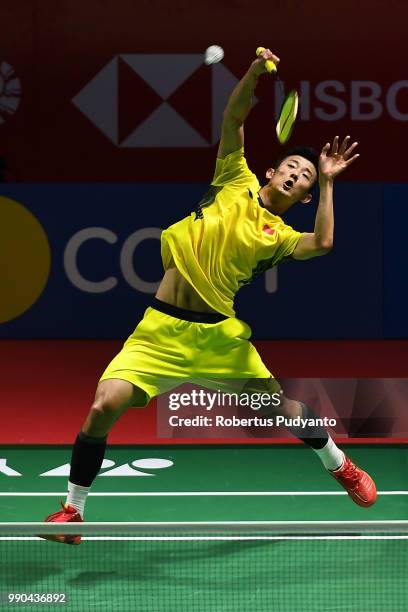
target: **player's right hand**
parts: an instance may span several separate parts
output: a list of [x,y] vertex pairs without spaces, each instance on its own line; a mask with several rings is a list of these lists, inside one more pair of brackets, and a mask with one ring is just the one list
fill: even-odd
[[257,74],[260,74],[268,72],[265,66],[265,60],[271,60],[277,67],[281,59],[276,55],[269,49],[265,49],[252,64],[255,69]]

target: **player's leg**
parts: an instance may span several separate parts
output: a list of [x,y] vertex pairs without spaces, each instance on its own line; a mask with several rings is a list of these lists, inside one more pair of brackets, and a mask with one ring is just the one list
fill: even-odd
[[297,426],[287,426],[292,434],[316,452],[326,469],[333,471],[338,469],[344,464],[344,453],[336,445],[328,432],[322,425],[316,424],[317,416],[312,408],[301,402],[287,398],[283,396],[281,404],[278,408],[278,413],[290,422],[297,418],[301,418],[301,425]]
[[[364,471],[353,463],[347,455],[337,446],[324,426],[320,424],[319,419],[311,407],[299,401],[282,396],[280,404],[271,410],[267,408],[265,412],[276,418],[278,415],[284,417],[287,423],[286,427],[291,433],[315,452],[327,470],[343,487],[355,503],[363,507],[369,507],[375,503],[377,496],[376,487],[371,477]],[[272,377],[268,380],[257,380],[249,381],[249,386],[253,389],[260,386],[264,392],[269,385],[271,395],[277,391],[277,381]],[[293,421],[300,418],[300,421]]]
[[[92,483],[101,467],[106,447],[107,436],[112,426],[128,407],[144,407],[150,399],[174,387],[174,378],[190,378],[185,365],[191,363],[191,347],[194,343],[195,334],[188,320],[180,320],[153,307],[148,307],[142,320],[126,341],[122,349],[111,361],[101,376],[94,400],[75,442],[72,453],[68,498],[62,510],[47,517],[46,521],[59,522],[81,522],[85,501]],[[65,537],[56,536],[48,539],[66,543],[79,544],[80,536]]]
[[[356,466],[337,446],[325,428],[316,423],[317,416],[311,408],[300,402],[284,398],[277,410],[283,416],[290,418],[300,417],[307,420],[307,427],[289,427],[290,432],[314,450],[328,471],[347,491],[355,503],[365,507],[372,505],[376,500],[376,489],[374,483],[368,474]],[[269,388],[271,395],[277,392],[278,383],[271,375],[253,344],[249,340],[252,331],[247,324],[238,319],[230,319],[221,324],[222,333],[213,334],[213,349],[211,354],[204,355],[205,361],[212,362],[225,377],[230,371],[230,378],[248,378],[247,386],[255,392],[264,391]],[[276,408],[273,413],[277,414]],[[211,330],[207,331],[211,335]]]
[[279,411],[285,418],[294,419],[299,416],[303,420],[301,425],[288,427],[292,434],[308,446],[313,449],[322,462],[324,466],[343,487],[355,503],[363,507],[369,507],[375,503],[377,496],[375,483],[367,473],[353,463],[349,457],[337,446],[326,429],[320,424],[317,416],[312,409],[303,403],[283,397]]
[[[349,457],[337,446],[324,426],[319,423],[319,419],[311,407],[299,401],[282,396],[280,404],[272,409],[266,408],[263,412],[275,417],[279,415],[285,418],[287,423],[286,427],[292,434],[314,451],[328,471],[339,483],[344,488],[355,503],[363,507],[369,507],[375,503],[377,496],[375,484],[370,476],[364,471],[353,463]],[[256,379],[248,382],[248,387],[257,391],[257,387],[264,392],[269,386],[270,394],[277,392],[277,381],[271,376],[268,380]],[[295,419],[300,418],[299,424],[292,424]]]
[[[341,467],[344,461],[344,454],[336,445],[325,428],[316,423],[317,416],[311,408],[305,404],[296,400],[292,400],[282,395],[282,390],[277,380],[270,375],[269,378],[257,378],[249,380],[242,391],[252,394],[266,393],[270,395],[279,396],[280,400],[279,405],[266,406],[257,412],[260,416],[271,417],[275,419],[279,416],[285,419],[286,428],[296,437],[314,450],[315,450],[327,470],[335,470]],[[294,420],[301,418],[299,426],[295,425],[291,425]]]
[[145,392],[128,381],[119,379],[108,379],[100,382],[97,388],[94,400],[83,425],[75,441],[72,452],[71,465],[68,486],[68,495],[66,503],[76,508],[83,517],[86,499],[91,486],[101,467],[105,453],[108,433],[117,420],[130,406],[141,407],[145,405],[147,400]]
[[[107,379],[100,382],[97,388],[95,397],[81,430],[77,436],[72,451],[70,474],[68,484],[68,496],[60,511],[50,515],[46,518],[46,522],[81,522],[83,517],[87,497],[92,484],[100,469],[104,458],[108,433],[116,421],[130,406],[137,407],[145,406],[148,398],[145,392],[140,388],[125,380],[117,379]],[[63,543],[80,544],[81,536],[74,536],[52,535],[45,538]]]
[[77,508],[83,515],[84,500],[94,479],[98,473],[103,461],[108,433],[118,418],[130,407],[144,407],[151,398],[161,393],[166,385],[166,378],[183,374],[183,364],[186,351],[191,343],[184,335],[190,324],[164,314],[155,308],[148,307],[144,316],[121,350],[108,365],[100,380],[94,400],[73,448],[69,484],[69,492],[67,502]]

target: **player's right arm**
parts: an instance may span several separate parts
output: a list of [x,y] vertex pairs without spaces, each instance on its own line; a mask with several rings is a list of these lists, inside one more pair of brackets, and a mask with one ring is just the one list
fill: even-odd
[[259,76],[267,71],[265,67],[265,60],[271,59],[277,65],[281,60],[268,49],[265,49],[256,60],[253,61],[247,72],[233,90],[223,114],[223,119],[220,144],[218,149],[217,158],[223,159],[229,154],[243,147],[244,141],[244,130],[243,125],[251,109],[253,94],[257,84]]

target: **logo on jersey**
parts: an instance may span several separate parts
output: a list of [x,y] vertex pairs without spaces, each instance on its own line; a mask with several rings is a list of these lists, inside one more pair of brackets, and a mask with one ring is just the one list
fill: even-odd
[[269,225],[265,224],[263,227],[263,232],[268,233],[266,234],[272,235],[274,234],[276,230],[270,227]]

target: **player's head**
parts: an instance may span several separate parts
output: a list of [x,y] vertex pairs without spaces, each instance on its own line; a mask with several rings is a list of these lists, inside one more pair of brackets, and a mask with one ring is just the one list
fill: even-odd
[[296,202],[309,203],[312,199],[311,191],[318,177],[318,170],[319,156],[316,150],[309,147],[296,147],[284,152],[275,162],[274,167],[269,169],[266,174],[269,181],[267,186],[269,194],[269,198],[277,207],[277,213],[284,212]]

